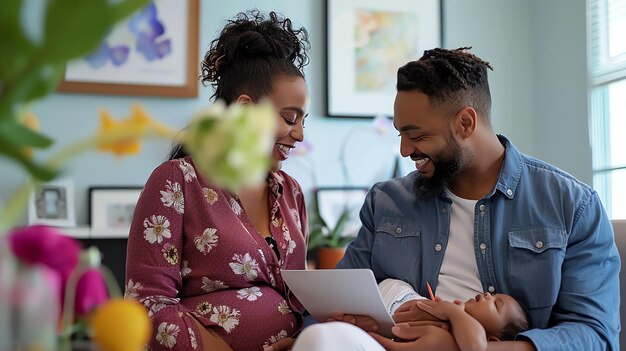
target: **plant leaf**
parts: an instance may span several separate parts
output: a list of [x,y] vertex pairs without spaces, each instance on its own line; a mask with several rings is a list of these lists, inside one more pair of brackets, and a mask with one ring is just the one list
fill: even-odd
[[36,179],[44,182],[52,180],[58,175],[58,171],[36,164],[23,153],[22,149],[16,147],[12,144],[6,143],[6,140],[0,137],[0,155],[4,154],[4,155],[20,164]]
[[113,12],[105,0],[52,0],[48,6],[45,18],[44,56],[54,61],[65,61],[88,53],[97,47],[115,22]]
[[114,5],[113,5],[111,9],[113,18],[116,22],[121,20],[129,16],[136,11],[146,6],[149,2],[149,0],[127,0]]
[[47,148],[53,143],[52,139],[29,128],[12,119],[7,120],[0,120],[0,137],[5,143],[10,144],[16,149],[19,149],[24,147]]

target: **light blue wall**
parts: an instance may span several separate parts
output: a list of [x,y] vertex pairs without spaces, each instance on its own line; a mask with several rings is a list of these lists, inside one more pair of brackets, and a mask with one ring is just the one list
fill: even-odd
[[[491,62],[495,69],[490,76],[494,103],[493,112],[494,128],[510,137],[522,151],[545,158],[586,181],[591,182],[586,117],[586,87],[584,77],[585,67],[584,6],[572,5],[569,0],[531,1],[505,0],[446,0],[443,11],[445,19],[444,37],[447,47],[473,46],[476,54]],[[343,185],[344,181],[339,162],[339,149],[342,141],[351,133],[346,154],[352,185],[369,185],[390,175],[393,159],[392,147],[398,140],[393,132],[383,139],[370,132],[370,120],[337,119],[325,117],[325,14],[322,0],[276,0],[268,1],[236,0],[226,1],[202,0],[201,5],[200,50],[202,55],[225,21],[239,11],[254,7],[281,12],[308,29],[312,46],[311,64],[305,69],[311,97],[310,115],[305,132],[314,149],[309,158],[290,159],[284,168],[301,182],[305,190],[313,187],[310,169],[312,164],[318,180],[317,186]],[[209,103],[210,89],[202,88],[197,99],[177,99],[66,94],[54,94],[34,104],[33,111],[40,117],[42,130],[58,141],[55,148],[89,134],[97,128],[99,108],[106,106],[116,118],[126,116],[134,102],[144,105],[153,117],[177,128],[184,127],[195,110]],[[148,142],[140,155],[116,159],[109,155],[88,152],[73,161],[66,173],[75,181],[78,224],[87,223],[87,187],[97,185],[142,185],[152,170],[165,159],[169,146],[162,142]],[[0,159],[0,198],[6,199],[23,179],[22,172],[4,159]],[[565,46],[560,33],[574,33]],[[409,172],[413,165],[405,161],[402,165],[403,173]]]

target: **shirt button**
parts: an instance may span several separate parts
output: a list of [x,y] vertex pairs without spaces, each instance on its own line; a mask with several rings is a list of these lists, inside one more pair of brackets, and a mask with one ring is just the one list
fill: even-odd
[[541,249],[544,245],[545,244],[541,241],[537,241],[535,244],[535,247],[539,249]]
[[442,208],[441,212],[445,214],[447,211],[447,209],[446,208]]
[[397,227],[395,231],[397,234],[401,234],[402,232],[402,228],[398,227],[398,229]]
[[507,195],[511,196],[513,195],[513,191],[511,189],[507,189],[506,191]]
[[489,286],[488,288],[488,292],[490,293],[494,293],[495,292],[495,288],[493,286]]
[[485,209],[485,205],[483,204],[482,203],[479,207],[480,211],[484,211]]
[[485,243],[481,243],[479,247],[480,247],[481,250],[485,250],[487,246]]
[[442,249],[442,245],[440,244],[436,244],[434,248],[436,250],[434,251],[440,252]]

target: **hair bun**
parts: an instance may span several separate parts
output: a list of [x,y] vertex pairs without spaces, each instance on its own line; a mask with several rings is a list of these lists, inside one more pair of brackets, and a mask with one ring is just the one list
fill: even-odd
[[273,55],[273,48],[266,39],[263,34],[255,31],[247,31],[240,36],[237,44],[234,49],[235,50],[233,58],[244,56],[260,56]]

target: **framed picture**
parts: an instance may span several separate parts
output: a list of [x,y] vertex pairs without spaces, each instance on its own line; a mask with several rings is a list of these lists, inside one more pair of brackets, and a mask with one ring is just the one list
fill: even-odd
[[350,213],[344,229],[343,236],[356,236],[361,226],[359,213],[369,189],[366,187],[323,187],[316,190],[320,215],[324,220],[330,229],[335,228],[341,214],[346,210]]
[[89,190],[89,219],[91,227],[91,238],[124,238],[128,237],[129,232],[135,207],[143,187],[91,187]]
[[377,115],[393,116],[393,107],[397,72],[398,68],[411,61],[418,59],[425,50],[441,46],[442,29],[441,10],[441,0],[384,0],[326,0],[327,10],[327,115],[333,117],[373,117]]
[[75,220],[74,191],[73,182],[68,179],[61,179],[40,185],[30,194],[28,216],[29,224],[41,224],[62,227],[74,227],[76,224]]
[[94,52],[67,65],[66,72],[58,90],[62,92],[181,97],[196,97],[198,88],[198,34],[199,0],[172,1],[168,0],[152,0],[147,6],[124,21],[117,24]]

